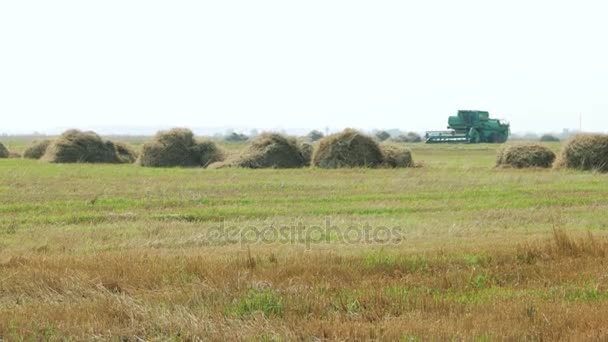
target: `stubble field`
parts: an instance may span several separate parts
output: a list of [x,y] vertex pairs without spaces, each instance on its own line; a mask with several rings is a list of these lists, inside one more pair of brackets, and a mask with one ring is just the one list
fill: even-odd
[[608,310],[607,236],[608,220],[608,176],[596,173],[544,170],[493,169],[496,145],[444,146],[412,145],[413,155],[421,168],[389,170],[337,170],[151,169],[128,165],[57,165],[17,159],[0,160],[0,339],[102,339],[126,337],[132,340],[324,340],[374,339],[383,340],[463,339],[572,340],[608,338],[604,315]]

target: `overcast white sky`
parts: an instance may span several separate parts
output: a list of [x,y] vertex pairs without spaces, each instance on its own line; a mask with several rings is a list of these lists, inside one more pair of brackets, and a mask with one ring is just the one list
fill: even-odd
[[392,128],[420,131],[445,128],[447,117],[460,109],[483,109],[512,122],[512,131],[559,131],[563,128],[578,128],[579,115],[583,114],[583,130],[608,131],[608,5],[607,1],[509,0],[459,0],[381,1],[330,0],[154,1],[150,0],[54,1],[1,0],[0,11],[0,132],[48,131],[58,127],[156,126],[294,128],[354,127],[367,129]]

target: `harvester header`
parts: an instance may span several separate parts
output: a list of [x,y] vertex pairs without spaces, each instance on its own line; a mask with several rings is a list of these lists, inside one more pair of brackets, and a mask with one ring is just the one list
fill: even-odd
[[426,143],[503,143],[507,141],[510,133],[510,125],[506,120],[490,119],[488,111],[466,110],[459,110],[456,116],[450,116],[448,119],[448,130],[444,131],[430,131],[426,132]]

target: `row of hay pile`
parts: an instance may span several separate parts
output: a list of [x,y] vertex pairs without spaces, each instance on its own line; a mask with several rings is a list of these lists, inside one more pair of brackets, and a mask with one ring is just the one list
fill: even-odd
[[68,130],[55,139],[51,140],[46,139],[32,142],[26,149],[23,154],[23,158],[32,159],[39,159],[46,162],[55,163],[132,163],[137,159],[137,154],[133,148],[124,143],[104,140],[94,132],[88,131]]
[[580,134],[570,138],[564,145],[558,155],[545,146],[538,144],[519,144],[507,145],[497,151],[497,166],[502,167],[526,168],[531,167],[547,168],[552,167],[559,169],[565,168],[583,170],[593,170],[601,172],[608,172],[608,135],[598,134]]
[[315,146],[307,142],[299,142],[294,138],[272,133],[267,133],[257,137],[250,142],[243,152],[232,157],[223,162],[213,164],[210,168],[233,167],[256,168],[299,168],[312,165],[321,168],[386,167],[412,167],[413,163],[410,151],[403,147],[395,144],[384,144],[380,145],[372,138],[352,129],[348,129],[343,132],[328,136],[319,140]]
[[[151,141],[145,142],[139,155],[128,145],[104,140],[97,133],[70,130],[53,140],[42,140],[33,142],[25,151],[24,157],[56,163],[132,163],[136,161],[139,165],[147,167],[202,167],[219,168],[224,167],[261,168],[300,168],[312,165],[319,168],[388,167],[409,167],[414,166],[410,151],[400,145],[388,143],[379,144],[371,137],[351,129],[325,137],[317,142],[315,147],[312,143],[274,133],[265,133],[251,140],[242,152],[229,157],[215,142],[204,140],[197,140],[191,130],[183,128],[175,128],[170,130],[158,132]],[[1,146],[0,155],[7,153]]]
[[1,142],[0,145],[0,159],[13,158],[21,158],[21,154],[20,154],[16,152],[9,151]]

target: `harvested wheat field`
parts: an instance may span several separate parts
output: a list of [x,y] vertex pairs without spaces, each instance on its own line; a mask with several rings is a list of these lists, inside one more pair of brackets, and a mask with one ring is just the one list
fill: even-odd
[[[608,280],[605,275],[608,255],[608,216],[597,214],[608,211],[608,181],[603,173],[566,170],[494,168],[497,145],[433,146],[412,144],[407,147],[424,168],[262,169],[143,168],[126,164],[54,164],[25,159],[1,159],[0,167],[0,339],[9,340],[408,340],[607,340],[605,314],[608,309]],[[560,150],[560,143],[549,143],[551,150]]]

